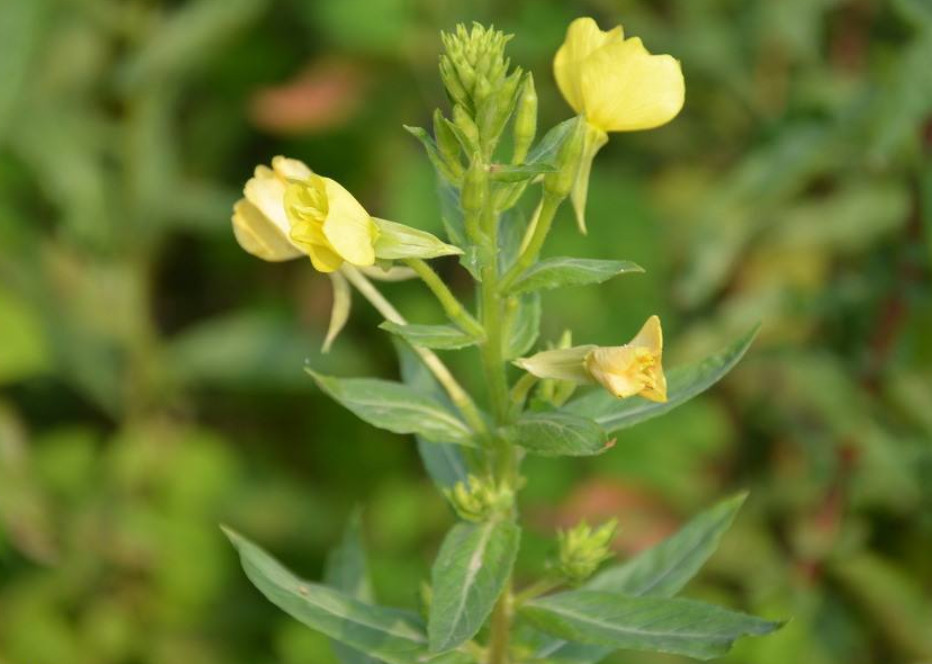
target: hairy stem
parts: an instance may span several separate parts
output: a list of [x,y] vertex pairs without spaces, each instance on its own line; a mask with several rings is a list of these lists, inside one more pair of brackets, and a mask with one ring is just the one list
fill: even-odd
[[[452,401],[472,428],[478,433],[487,435],[487,427],[484,419],[472,400],[438,356],[429,349],[412,345],[411,347],[423,363],[431,372],[446,391]],[[341,270],[345,277],[357,290],[365,298],[389,321],[401,325],[406,325],[407,321],[368,279],[359,270],[345,263]]]
[[452,321],[464,331],[476,337],[483,338],[483,328],[475,318],[468,312],[431,267],[423,259],[406,259],[405,263],[412,268],[434,294],[448,317]]
[[[481,216],[481,228],[483,236],[480,294],[480,315],[485,334],[485,340],[481,347],[481,358],[488,388],[490,405],[496,424],[500,427],[508,424],[512,415],[504,354],[504,331],[503,299],[501,295],[499,265],[498,226],[499,220],[495,207],[489,180],[485,179],[485,204]],[[509,579],[491,617],[488,664],[508,664],[513,614],[512,580]],[[517,460],[514,446],[499,433],[492,437],[496,474],[500,483],[516,486]]]

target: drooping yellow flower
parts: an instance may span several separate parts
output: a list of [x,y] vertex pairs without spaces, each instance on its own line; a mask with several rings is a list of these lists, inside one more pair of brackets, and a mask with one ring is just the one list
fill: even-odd
[[657,402],[667,401],[667,387],[662,365],[662,331],[658,316],[651,316],[631,342],[623,346],[605,347],[586,345],[542,351],[528,358],[522,358],[515,361],[517,366],[540,378],[583,384],[597,382],[615,396],[621,398],[638,395]]
[[305,180],[289,182],[286,188],[284,202],[287,216],[291,223],[290,240],[308,254],[314,267],[321,272],[334,272],[345,262],[358,266],[372,266],[375,262],[375,251],[374,244],[378,236],[378,230],[372,218],[351,194],[336,181],[313,174]]
[[609,31],[602,31],[592,18],[578,18],[570,24],[565,40],[554,58],[554,73],[559,88],[571,107],[587,121],[588,129],[580,165],[571,198],[580,230],[585,233],[585,208],[592,161],[608,139],[607,132],[635,131],[656,128],[672,120],[683,107],[685,95],[685,83],[679,62],[670,55],[651,55],[638,37],[625,39],[622,26],[618,26]]
[[334,272],[345,262],[360,266],[372,266],[375,261],[375,242],[379,234],[375,221],[346,189],[333,180],[316,175],[301,161],[278,156],[272,160],[272,168],[258,166],[243,190],[245,197],[235,204],[232,219],[235,237],[244,250],[264,260],[282,261],[308,254],[314,267],[321,272]]
[[638,37],[625,40],[622,25],[606,32],[601,30],[592,18],[578,18],[569,25],[565,41],[555,56],[554,71],[558,86],[570,105],[592,125],[605,132],[646,130],[657,127],[670,121],[678,114],[684,104],[685,86],[679,62],[670,55],[651,55]]
[[622,398],[638,395],[657,402],[667,401],[667,386],[662,367],[662,333],[660,321],[657,316],[651,316],[631,342],[625,345],[616,347],[597,347],[590,351],[585,358],[585,366],[592,378],[598,382],[616,397]]

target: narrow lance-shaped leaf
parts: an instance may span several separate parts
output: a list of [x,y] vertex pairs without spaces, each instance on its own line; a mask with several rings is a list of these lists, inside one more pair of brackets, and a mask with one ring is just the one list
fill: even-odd
[[750,346],[757,332],[755,328],[723,350],[697,363],[672,369],[667,374],[667,401],[660,403],[637,397],[618,399],[605,391],[593,392],[571,402],[564,408],[564,412],[592,418],[608,432],[616,432],[665,413],[703,392],[716,383],[735,366]]
[[630,261],[585,259],[579,258],[562,257],[547,259],[534,265],[518,277],[508,291],[518,293],[557,288],[557,287],[596,284],[621,274],[643,272],[643,268]]
[[[467,463],[462,454],[460,446],[446,442],[428,442],[416,435],[418,450],[426,470],[436,485],[442,488],[451,488],[459,481],[466,481],[469,472]],[[430,394],[446,403],[446,397],[433,377],[404,342],[393,338],[393,344],[399,357],[400,371],[402,379],[406,384],[421,392]]]
[[662,597],[671,597],[681,590],[699,570],[717,548],[722,536],[732,523],[738,511],[745,501],[747,494],[741,493],[718,504],[697,516],[674,534],[655,546],[644,551],[622,564],[608,568],[586,583],[585,588],[591,590],[615,592],[633,596],[648,595]]
[[379,327],[406,340],[412,344],[434,349],[457,349],[474,345],[479,342],[477,338],[452,325],[424,325],[416,324],[400,325],[390,321],[385,321]]
[[539,628],[566,639],[619,649],[655,651],[684,655],[700,659],[708,659],[726,654],[735,640],[743,636],[768,634],[779,628],[782,624],[691,600],[647,597],[629,597],[613,593],[579,590],[548,596],[530,601],[523,607],[523,614]]
[[[355,599],[371,604],[374,600],[364,546],[362,539],[360,514],[357,510],[352,516],[345,530],[340,544],[331,551],[327,558],[324,571],[324,583],[328,586],[344,593]],[[342,664],[377,664],[378,660],[338,641],[332,639],[332,644],[335,654]]]
[[[713,553],[744,501],[747,494],[742,493],[726,500],[698,515],[673,535],[622,564],[607,569],[585,584],[584,589],[615,592],[633,596],[645,595],[667,597],[674,595],[692,578]],[[612,652],[612,647],[574,643],[555,638],[542,644],[536,653],[536,657],[560,663],[593,664],[602,660]]]
[[308,369],[309,373],[323,390],[342,405],[365,421],[377,427],[400,434],[417,434],[431,441],[447,441],[472,446],[469,428],[436,398],[419,392],[404,384],[385,380],[364,378],[350,379],[339,379],[318,374]]
[[267,599],[297,620],[333,639],[392,664],[416,664],[425,659],[427,640],[417,616],[408,612],[369,605],[331,588],[302,580],[293,574],[259,547],[236,533],[227,530],[227,535],[239,553],[243,568],[250,580]]
[[606,450],[611,444],[605,431],[597,424],[590,419],[566,413],[555,412],[526,413],[513,425],[506,430],[506,434],[517,444],[533,453],[544,456],[585,456],[598,454]]
[[509,577],[517,554],[520,538],[520,529],[510,521],[491,520],[480,524],[458,523],[446,536],[432,570],[432,596],[428,626],[430,650],[436,652],[452,649],[473,637],[481,627],[491,612]]
[[427,131],[421,127],[405,126],[403,128],[420,141],[424,148],[432,165],[442,181],[451,182],[455,180],[454,174],[446,163],[437,146],[433,139]]

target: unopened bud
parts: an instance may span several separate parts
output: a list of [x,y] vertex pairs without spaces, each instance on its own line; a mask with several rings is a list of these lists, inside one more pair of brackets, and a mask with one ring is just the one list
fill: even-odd
[[491,28],[475,23],[469,31],[460,23],[452,33],[443,33],[441,37],[446,52],[441,59],[441,76],[451,98],[473,112],[486,98],[500,87],[508,68],[508,62],[504,56],[505,47],[511,36]]
[[517,101],[513,126],[514,140],[514,150],[512,163],[519,164],[523,162],[535,137],[537,128],[537,121],[538,99],[532,75],[529,71],[524,78]]
[[579,583],[590,577],[604,561],[612,557],[611,545],[617,531],[617,520],[613,519],[594,529],[584,522],[569,530],[558,532],[559,552],[559,570],[570,582]]
[[487,189],[487,174],[480,158],[476,154],[471,161],[469,166],[464,175],[460,195],[461,208],[467,220],[471,218],[476,218],[484,206]]
[[461,146],[458,139],[439,109],[434,111],[433,120],[433,127],[435,140],[440,154],[445,164],[457,180],[462,176],[464,169],[460,157]]
[[569,134],[564,140],[558,153],[555,165],[557,169],[555,173],[550,173],[545,176],[543,185],[546,192],[553,196],[564,198],[571,192],[576,182],[584,149],[587,129],[585,120],[581,117],[576,119],[573,127],[569,130]]
[[469,475],[466,481],[459,482],[451,489],[445,490],[445,494],[460,517],[466,521],[482,522],[487,520],[494,515],[510,510],[513,504],[514,494],[510,487],[504,485],[498,486],[490,479],[481,479],[473,475]]
[[479,149],[479,130],[475,122],[462,105],[455,105],[453,109],[453,120],[454,124],[460,131],[468,142],[473,150]]

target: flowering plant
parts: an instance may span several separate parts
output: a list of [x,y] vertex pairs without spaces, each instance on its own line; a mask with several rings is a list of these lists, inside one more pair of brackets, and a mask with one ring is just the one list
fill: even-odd
[[[630,342],[619,346],[573,345],[568,333],[551,348],[532,353],[537,341],[543,289],[599,283],[642,268],[628,261],[540,256],[558,208],[569,198],[582,232],[590,165],[611,132],[649,129],[673,120],[684,103],[684,83],[679,63],[668,55],[651,55],[637,38],[625,39],[620,26],[606,33],[586,17],[572,23],[553,63],[557,84],[576,114],[537,139],[537,97],[532,75],[512,67],[504,52],[509,36],[477,25],[444,35],[439,70],[453,107],[449,117],[435,111],[432,135],[420,128],[407,128],[423,144],[439,179],[448,243],[417,229],[371,216],[346,188],[295,160],[276,156],[271,167],[259,166],[233,211],[234,235],[245,250],[270,262],[308,256],[313,267],[334,280],[334,310],[325,345],[330,346],[347,320],[353,287],[386,318],[381,327],[398,340],[402,381],[334,377],[307,370],[322,390],[366,422],[396,433],[414,435],[427,470],[459,518],[440,547],[419,613],[375,605],[365,574],[365,556],[356,523],[331,558],[325,584],[302,581],[245,537],[227,530],[249,578],[268,599],[300,621],[334,639],[343,662],[503,664],[507,662],[595,663],[617,649],[660,651],[707,659],[724,653],[739,636],[768,634],[780,624],[676,596],[712,553],[744,499],[737,495],[707,510],[663,542],[622,563],[598,570],[612,555],[615,521],[594,528],[584,523],[557,535],[557,554],[546,577],[517,589],[513,570],[522,535],[517,498],[526,481],[520,463],[526,454],[569,457],[602,454],[621,430],[665,412],[710,387],[736,364],[752,340],[753,332],[698,364],[663,371],[661,320],[652,315]],[[371,280],[418,277],[432,291],[450,321],[445,326],[408,323]],[[478,310],[472,314],[425,261],[454,254],[476,282]],[[435,350],[479,350],[487,389],[480,401],[462,386]],[[534,213],[525,224],[514,211],[528,195],[538,198]],[[588,385],[593,389],[575,398],[577,388]]]

